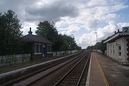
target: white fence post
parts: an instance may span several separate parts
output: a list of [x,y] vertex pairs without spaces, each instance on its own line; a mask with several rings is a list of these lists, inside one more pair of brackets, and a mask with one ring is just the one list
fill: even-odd
[[0,56],[0,67],[5,66],[16,64],[18,64],[24,62],[30,61],[30,54],[20,54],[16,55],[12,55]]
[[71,54],[77,52],[77,50],[70,50],[68,51],[59,51],[53,52],[53,56],[60,56],[66,54]]

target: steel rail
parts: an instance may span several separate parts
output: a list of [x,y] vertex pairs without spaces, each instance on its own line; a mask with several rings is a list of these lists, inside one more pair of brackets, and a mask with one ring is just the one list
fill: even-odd
[[[74,60],[75,60],[79,57],[83,56],[83,53],[79,55],[69,60],[70,61],[66,63],[58,68],[57,68],[54,70],[50,72],[46,75],[40,78],[33,82],[28,84],[27,86],[30,86],[37,81],[42,78],[49,75],[55,71],[60,69],[61,68],[65,65],[73,61]],[[58,65],[60,65],[59,63]]]
[[[28,75],[21,78],[19,78],[15,80],[14,80],[11,82],[3,84],[4,86],[8,86],[13,85],[13,84],[26,79],[27,78],[28,78],[37,74],[48,69],[57,65],[60,65],[56,63],[57,64],[50,65],[43,69],[40,69],[40,70],[33,72],[35,73],[29,74]],[[80,56],[82,56],[82,54],[78,55],[73,58],[70,58],[74,60],[75,59]],[[65,61],[64,60],[64,62],[65,62]]]
[[84,59],[87,54],[81,58],[69,71],[59,80],[58,81],[54,86],[56,86],[60,84],[64,79],[75,67]]
[[87,66],[88,66],[88,63],[90,59],[90,56],[88,56],[88,59],[87,59],[84,67],[82,71],[78,81],[76,86],[79,86],[80,83],[85,71]]

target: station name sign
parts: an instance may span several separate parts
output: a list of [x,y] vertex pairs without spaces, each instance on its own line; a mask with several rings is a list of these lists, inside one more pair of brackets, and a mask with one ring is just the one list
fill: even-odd
[[129,33],[129,26],[127,27],[122,27],[122,32],[125,33]]

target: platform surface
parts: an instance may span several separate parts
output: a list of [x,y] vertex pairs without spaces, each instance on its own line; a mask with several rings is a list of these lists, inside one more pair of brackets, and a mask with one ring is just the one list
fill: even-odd
[[90,71],[89,86],[129,86],[129,66],[123,66],[120,64],[114,61],[108,57],[99,53],[96,53],[94,51],[91,55],[91,62]]

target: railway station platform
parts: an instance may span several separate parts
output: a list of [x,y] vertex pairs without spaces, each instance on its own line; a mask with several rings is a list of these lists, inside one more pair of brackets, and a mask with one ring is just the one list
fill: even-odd
[[93,52],[92,52],[91,56],[91,60],[90,65],[89,72],[87,80],[87,85],[85,86],[129,86],[129,66],[124,66],[114,61],[108,57],[99,53]]

